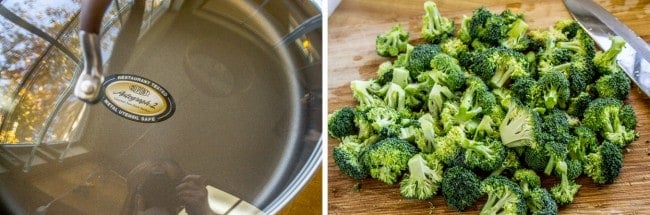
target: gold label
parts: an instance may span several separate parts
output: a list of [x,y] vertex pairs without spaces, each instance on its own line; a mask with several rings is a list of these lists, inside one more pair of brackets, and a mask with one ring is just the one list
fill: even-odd
[[123,117],[134,121],[143,122],[160,122],[170,117],[173,113],[175,109],[175,104],[170,94],[160,85],[148,79],[133,75],[120,74],[107,77],[103,85],[104,98],[103,102],[106,107],[113,112]]

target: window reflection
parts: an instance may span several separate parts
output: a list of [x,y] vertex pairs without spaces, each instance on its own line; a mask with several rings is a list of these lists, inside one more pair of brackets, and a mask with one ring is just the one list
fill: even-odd
[[71,20],[73,15],[79,11],[81,3],[81,0],[5,0],[1,3],[15,14],[44,31],[49,33],[51,36],[56,37],[58,33],[60,33],[66,23]]
[[17,26],[8,20],[2,17],[0,17],[0,75],[0,92],[4,95],[14,95],[20,82],[36,61],[39,56],[44,52],[49,45],[45,40]]
[[45,120],[52,110],[57,98],[69,84],[76,65],[74,61],[57,49],[53,49],[48,53],[35,71],[33,76],[26,85],[18,94],[19,100],[20,101],[12,112],[4,121],[0,141],[5,143],[14,144],[32,144],[37,134],[41,130]]
[[[70,83],[75,72],[80,66],[72,59],[50,43],[51,40],[43,39],[0,15],[0,144],[33,144],[39,134],[42,130],[45,122],[50,115],[55,114],[52,125],[57,128],[48,128],[46,143],[61,143],[75,138],[68,136],[77,121],[77,116],[69,116],[65,114],[81,110],[82,106],[75,105],[76,99],[72,97],[67,99],[63,104],[56,104],[58,100]],[[11,12],[43,31],[59,42],[75,56],[81,60],[81,53],[78,34],[79,32],[78,15],[82,0],[0,0],[0,4]],[[122,24],[128,16],[133,0],[116,0],[110,6],[103,20],[101,46],[104,63],[108,61]],[[170,1],[162,0],[146,0],[146,8],[142,28],[144,33],[169,6]],[[63,105],[60,113],[52,113],[56,105]]]

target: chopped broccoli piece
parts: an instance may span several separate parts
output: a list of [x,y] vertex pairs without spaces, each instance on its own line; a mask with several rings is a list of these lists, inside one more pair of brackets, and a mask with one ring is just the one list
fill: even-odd
[[413,50],[408,58],[408,64],[405,68],[410,72],[411,78],[415,80],[419,75],[421,73],[425,71],[430,70],[430,63],[434,56],[440,53],[442,51],[438,45],[428,44],[423,44],[415,46]]
[[392,108],[398,110],[398,111],[403,110],[407,107],[405,106],[406,100],[406,93],[402,87],[401,87],[397,84],[393,83],[389,83],[388,89],[384,98],[384,101],[387,106]]
[[502,143],[507,147],[513,148],[511,147],[527,146],[531,148],[538,148],[538,136],[540,132],[540,117],[536,112],[515,102],[511,102],[507,113],[504,119],[499,126],[499,130]]
[[449,207],[457,211],[462,211],[471,205],[472,205],[482,196],[481,183],[477,175],[472,171],[460,166],[455,166],[444,171],[442,183],[441,185],[442,193]]
[[370,173],[370,176],[383,182],[389,184],[394,184],[401,175],[403,171],[407,169],[409,159],[418,153],[418,149],[407,141],[395,138],[388,138],[382,140],[367,147],[361,154],[361,160]]
[[504,47],[515,50],[522,51],[528,48],[530,41],[527,35],[528,25],[523,19],[518,19],[511,24],[510,23],[510,27],[506,34],[506,36],[503,40],[499,43]]
[[423,23],[421,33],[423,37],[427,42],[432,43],[438,43],[451,36],[454,32],[454,28],[455,28],[453,20],[450,19],[441,15],[436,4],[431,1],[426,1],[424,4],[425,15],[423,17]]
[[568,168],[566,162],[558,162],[556,168],[560,175],[562,175],[560,183],[555,185],[551,188],[550,192],[553,197],[558,204],[568,204],[572,202],[575,195],[578,191],[581,185],[577,184],[572,180],[569,179],[567,174]]
[[553,71],[542,75],[539,79],[539,84],[542,89],[542,96],[544,100],[545,107],[548,109],[554,108],[558,103],[561,107],[566,104],[570,95],[569,83],[567,79],[563,74],[559,72]]
[[596,150],[599,144],[598,140],[594,131],[589,128],[585,126],[581,125],[574,128],[573,131],[574,136],[568,143],[567,147],[570,159],[584,160],[587,154],[592,151]]
[[626,128],[630,129],[634,129],[636,128],[637,120],[634,110],[631,105],[625,103],[619,113],[619,118],[621,122]]
[[433,114],[434,118],[440,118],[440,114],[442,111],[444,102],[451,99],[455,99],[456,97],[454,94],[448,87],[435,84],[431,89],[428,97],[427,104],[428,110]]
[[525,214],[527,210],[527,207],[523,191],[521,189],[517,184],[502,176],[489,176],[481,182],[481,191],[487,194],[488,198],[480,213],[481,215],[496,214]]
[[625,127],[625,124],[630,122],[623,123],[620,117],[619,118],[623,103],[619,100],[608,98],[599,98],[592,101],[589,105],[584,114],[583,124],[602,135],[607,140],[621,147],[625,146],[634,140],[637,136],[636,132],[630,128]]
[[443,164],[431,155],[424,155],[420,153],[412,157],[408,162],[408,167],[409,173],[405,174],[404,177],[400,183],[400,191],[401,195],[407,198],[412,198],[424,200],[434,197],[443,179]]
[[378,35],[376,39],[376,51],[378,55],[386,57],[391,56],[396,56],[400,53],[405,52],[407,48],[409,33],[402,28],[401,24],[396,24],[387,32],[383,34]]
[[373,85],[377,84],[372,81],[367,81],[355,80],[351,82],[351,87],[354,98],[358,101],[360,106],[367,107],[383,106],[384,102],[377,96],[376,96],[371,93]]
[[569,105],[566,111],[569,115],[577,117],[581,117],[591,101],[592,101],[592,97],[589,93],[585,92],[581,92],[580,94],[576,96],[569,99]]
[[528,207],[530,214],[535,215],[554,215],[558,214],[558,208],[557,204],[549,192],[545,188],[537,187],[532,189],[526,197],[526,203]]
[[490,175],[498,175],[511,174],[522,167],[519,161],[519,158],[516,152],[512,149],[508,149],[506,153],[506,156],[503,162],[500,167],[493,171]]
[[528,68],[528,63],[524,55],[511,49],[501,48],[491,48],[478,53],[472,58],[473,64],[468,68],[471,71],[482,79],[489,83],[490,86],[497,88],[501,88],[512,78],[525,77],[529,76],[527,68]]
[[618,65],[616,59],[618,55],[622,50],[623,46],[627,43],[619,36],[614,36],[610,38],[612,42],[610,48],[606,51],[603,52],[601,51],[596,52],[595,57],[594,55],[593,61],[595,65],[597,70],[602,74],[610,74],[618,72],[622,72],[622,69]]
[[621,72],[615,72],[605,75],[601,76],[596,82],[596,89],[600,98],[613,98],[623,100],[627,97],[630,91],[631,87],[630,80],[624,72],[620,71]]
[[594,42],[584,30],[580,29],[577,30],[575,36],[571,40],[563,42],[558,42],[556,45],[557,47],[569,50],[576,54],[590,59],[594,57],[595,53],[595,46]]
[[336,138],[340,138],[351,135],[357,132],[357,129],[354,122],[355,118],[355,112],[353,108],[349,107],[343,107],[328,116],[328,131],[329,135]]
[[579,23],[572,19],[567,19],[565,20],[561,20],[556,22],[554,26],[555,29],[565,34],[568,39],[570,39],[574,38],[579,30],[582,30],[582,28],[579,24]]
[[442,53],[433,57],[430,64],[432,71],[428,72],[431,79],[435,82],[448,87],[451,91],[455,91],[459,90],[464,87],[465,83],[465,77],[464,73],[459,65],[456,59],[446,54]]
[[461,39],[457,38],[451,38],[442,42],[440,45],[442,52],[455,58],[457,58],[460,53],[469,51],[468,47]]
[[591,153],[586,156],[586,161],[584,167],[584,171],[587,175],[593,179],[593,181],[599,184],[610,184],[614,182],[618,176],[620,171],[622,167],[622,153],[620,148],[614,144],[608,141],[603,141],[603,142],[594,153]]
[[476,168],[480,169],[484,171],[491,172],[495,170],[500,167],[505,158],[506,154],[506,150],[501,141],[489,138],[482,141],[478,141],[467,139],[461,139],[459,146],[465,149],[465,162],[468,166],[472,168]]
[[364,150],[366,146],[359,140],[357,136],[346,136],[341,139],[341,143],[333,149],[332,155],[335,163],[343,173],[355,179],[363,179],[368,177],[368,173],[363,164],[360,160],[360,153]]

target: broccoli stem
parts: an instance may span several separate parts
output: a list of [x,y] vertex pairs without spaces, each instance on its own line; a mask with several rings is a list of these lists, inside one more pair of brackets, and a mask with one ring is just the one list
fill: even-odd
[[544,96],[544,100],[546,108],[550,109],[554,107],[557,103],[558,94],[557,92],[557,88],[553,87],[547,91]]
[[492,198],[495,195],[489,195],[488,200],[482,210],[480,214],[495,214],[500,210],[501,210],[506,203],[512,200],[511,198],[515,197],[516,198],[511,192],[506,192],[495,204],[494,202],[497,197]]
[[[498,87],[500,88],[509,80],[512,73],[515,69],[512,67],[510,63],[516,63],[511,61],[508,63],[503,65],[499,65],[493,76],[490,81],[493,85]],[[506,67],[508,68],[503,68]]]
[[426,16],[430,17],[430,22],[427,23],[428,27],[428,29],[435,29],[440,28],[441,24],[439,11],[438,10],[436,5],[432,2],[428,2],[426,3],[425,4]]
[[548,162],[546,167],[544,171],[544,172],[546,175],[550,175],[552,173],[553,169],[558,163],[559,162],[565,162],[560,160],[555,157],[557,156],[551,155]]

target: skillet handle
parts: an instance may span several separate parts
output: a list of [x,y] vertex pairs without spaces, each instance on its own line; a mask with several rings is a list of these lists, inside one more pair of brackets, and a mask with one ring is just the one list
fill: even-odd
[[96,103],[99,99],[100,89],[104,79],[100,43],[100,28],[104,14],[109,5],[112,0],[82,0],[80,16],[80,28],[79,35],[84,64],[83,69],[78,78],[73,93],[79,99],[87,103]]
[[80,15],[80,30],[90,33],[99,34],[101,24],[103,16],[111,1],[112,0],[82,0],[82,3]]

